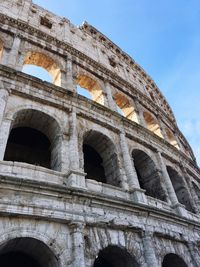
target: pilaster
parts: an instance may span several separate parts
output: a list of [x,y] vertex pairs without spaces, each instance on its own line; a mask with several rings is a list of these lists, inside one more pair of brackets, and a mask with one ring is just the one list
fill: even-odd
[[4,86],[2,82],[0,82],[0,127],[3,119],[4,114],[8,99],[9,94],[8,90],[4,89]]
[[160,151],[157,151],[157,157],[159,164],[161,168],[161,170],[164,180],[168,194],[173,208],[177,211],[177,213],[183,216],[187,216],[187,212],[182,204],[180,204],[177,197],[173,186],[171,180],[169,176],[165,165]]
[[70,225],[71,229],[71,233],[73,248],[73,253],[72,258],[73,256],[72,264],[69,266],[72,267],[85,267],[85,263],[84,248],[84,240],[83,233],[85,226],[85,224],[80,222],[74,222]]
[[8,119],[4,119],[1,124],[0,129],[0,160],[1,162],[4,158],[5,150],[6,150],[7,142],[8,139],[11,126],[12,120]]
[[136,96],[135,98],[134,96],[133,101],[134,99],[135,110],[137,114],[138,118],[139,124],[145,128],[147,128],[147,126],[143,115],[143,111],[142,107],[139,102]]
[[194,243],[192,242],[188,242],[187,245],[191,256],[193,260],[193,263],[194,267],[199,267],[200,265],[200,260],[199,256],[198,249]]
[[200,213],[198,208],[194,200],[194,198],[191,193],[191,192],[188,187],[188,183],[186,181],[186,177],[189,182],[190,178],[188,174],[186,169],[185,168],[182,164],[180,164],[180,168],[182,172],[182,179],[186,189],[189,196],[190,203],[195,213],[199,214]]
[[109,108],[113,111],[118,112],[117,107],[117,105],[114,100],[112,94],[111,88],[109,82],[110,81],[105,81],[105,90],[107,102]]
[[73,92],[76,92],[76,86],[73,75],[73,64],[71,55],[68,55],[66,65],[66,72],[65,77],[63,73],[63,76],[60,77],[64,79],[61,79],[61,85],[69,90]]
[[18,63],[18,58],[19,52],[21,41],[20,37],[17,35],[15,35],[13,42],[12,47],[8,55],[7,65],[6,63],[6,65],[17,70],[22,70],[23,66],[22,64],[21,67]]
[[153,233],[148,231],[145,231],[143,234],[142,238],[143,242],[144,252],[146,262],[148,267],[157,267],[159,266],[156,258],[154,246],[153,239]]
[[141,189],[139,183],[136,171],[134,166],[133,161],[130,156],[128,147],[124,131],[121,131],[120,136],[120,142],[123,159],[124,165],[125,170],[128,182],[128,185],[131,196],[133,199],[134,200],[138,202],[142,202],[146,203],[146,197],[144,193],[145,191]]
[[85,188],[85,173],[80,170],[79,165],[79,160],[78,141],[77,123],[76,110],[73,106],[70,116],[69,127],[69,157],[70,155],[69,171],[67,174],[67,179],[66,184],[73,187],[78,187]]

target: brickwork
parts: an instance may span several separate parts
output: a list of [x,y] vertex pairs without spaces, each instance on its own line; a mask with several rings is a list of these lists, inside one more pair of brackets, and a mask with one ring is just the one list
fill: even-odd
[[[200,172],[191,148],[178,128],[170,107],[154,82],[136,62],[99,31],[86,22],[79,27],[75,27],[69,20],[59,17],[27,0],[2,0],[0,4],[0,179],[1,183],[0,194],[0,262],[5,262],[13,252],[19,262],[26,256],[29,267],[36,260],[39,267],[122,267],[139,266],[143,267],[176,266],[198,267],[200,263]],[[25,64],[32,64],[45,69],[52,78],[52,84],[22,72]],[[44,135],[49,145],[46,153],[41,153],[36,160],[23,128],[32,130],[31,135],[35,143],[34,151],[38,153],[44,149],[35,130]],[[87,170],[95,163],[94,170],[101,170],[105,177],[87,176]],[[77,93],[78,86],[88,90],[92,97],[91,100]],[[86,155],[90,166],[86,167]],[[49,165],[40,163],[49,160]],[[16,131],[23,135],[19,139]],[[97,154],[95,162],[92,156]]]

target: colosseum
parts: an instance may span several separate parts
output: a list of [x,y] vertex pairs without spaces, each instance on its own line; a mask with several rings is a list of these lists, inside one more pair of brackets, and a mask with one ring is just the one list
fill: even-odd
[[[30,0],[0,0],[0,7],[0,143],[0,266],[5,267],[200,267],[200,172],[190,146],[178,128],[173,113],[166,100],[152,79],[136,62],[103,34],[86,22],[77,28],[68,19],[60,17],[36,5]],[[48,72],[52,79],[51,83],[24,73],[24,65],[34,65],[42,68]],[[79,93],[81,87],[88,92],[92,98],[87,98]]]

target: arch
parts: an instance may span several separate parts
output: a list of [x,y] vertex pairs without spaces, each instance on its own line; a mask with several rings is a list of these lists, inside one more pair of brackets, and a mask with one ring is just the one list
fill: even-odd
[[170,253],[166,255],[165,256],[162,263],[162,267],[187,267],[187,266],[183,259],[179,256],[173,253]]
[[177,149],[181,149],[180,148],[178,144],[177,141],[174,136],[172,132],[172,131],[167,128],[166,129],[166,134],[168,138],[170,144],[177,148]]
[[159,173],[154,162],[153,161],[146,153],[140,150],[136,149],[132,151],[132,156],[134,164],[138,178],[140,186],[142,189],[146,190],[146,195],[159,199],[163,201],[166,201],[166,196],[161,184]]
[[30,51],[26,54],[23,65],[32,65],[36,66],[41,67],[47,71],[52,78],[52,81],[55,85],[60,86],[61,86],[61,70],[57,63],[56,64],[55,60],[43,53],[35,51]]
[[128,119],[137,123],[139,123],[138,120],[137,114],[133,105],[125,95],[121,93],[118,92],[114,94],[114,98],[117,105],[122,113],[122,115]]
[[143,116],[146,123],[148,129],[153,132],[160,137],[163,138],[163,135],[162,135],[160,127],[156,120],[157,119],[154,119],[152,115],[149,113],[145,111],[144,113],[143,111]]
[[139,267],[139,265],[136,260],[134,256],[133,256],[124,248],[114,245],[109,245],[109,246],[101,250],[100,251],[96,259],[95,260],[93,267]]
[[87,173],[86,178],[95,180],[101,182],[107,183],[116,186],[120,186],[120,171],[119,167],[118,158],[115,147],[111,140],[105,135],[99,132],[93,130],[89,130],[84,136],[83,141],[84,166],[84,171]]
[[182,178],[178,173],[178,172],[174,170],[171,166],[167,166],[167,171],[173,186],[177,197],[179,202],[185,206],[188,211],[194,212],[190,202],[189,195],[186,188]]
[[15,113],[11,127],[11,129],[7,144],[4,160],[19,161],[34,164],[55,170],[60,171],[61,166],[60,143],[60,138],[59,138],[61,130],[56,120],[45,113],[37,110],[31,109],[23,109]]
[[0,261],[2,265],[2,266],[9,267],[19,266],[24,267],[28,266],[33,267],[59,267],[59,262],[57,258],[54,254],[53,252],[46,244],[39,240],[31,237],[17,237],[4,242],[0,247]]
[[31,103],[27,104],[21,105],[17,105],[16,107],[13,107],[6,112],[5,117],[10,120],[14,121],[17,113],[22,111],[25,110],[30,110],[37,111],[43,113],[45,113],[47,116],[52,117],[53,121],[54,119],[60,129],[63,123],[63,122],[60,117],[60,116],[57,115],[54,110],[51,110],[47,105],[47,107],[35,104]]
[[79,74],[77,77],[76,82],[76,84],[82,88],[87,90],[91,95],[92,100],[102,105],[104,105],[104,96],[103,91],[99,83],[95,80],[87,75],[83,74]]
[[200,190],[198,186],[193,182],[192,181],[192,185],[197,196],[199,201],[200,201]]

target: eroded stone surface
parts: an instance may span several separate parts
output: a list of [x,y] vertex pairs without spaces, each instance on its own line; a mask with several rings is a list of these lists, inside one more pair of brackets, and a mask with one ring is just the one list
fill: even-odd
[[[0,190],[0,261],[6,261],[12,253],[18,251],[17,260],[21,260],[26,251],[29,266],[35,262],[42,267],[99,267],[103,264],[107,267],[131,266],[152,267],[178,263],[181,257],[187,266],[195,267],[200,266],[199,256],[200,226],[199,222],[200,196],[199,171],[191,148],[177,127],[175,119],[167,102],[153,81],[138,64],[100,32],[87,23],[77,28],[68,20],[55,15],[36,5],[29,0],[2,0],[0,4],[0,174],[1,185]],[[43,164],[32,155],[33,150],[23,128],[33,129],[42,133],[48,139],[48,164]],[[23,73],[23,64],[32,64],[44,68],[53,78],[52,84]],[[47,147],[39,146],[39,136],[32,131],[31,136],[34,140],[34,151],[41,151],[43,163],[47,160],[41,149]],[[77,94],[77,86],[83,87],[91,94],[92,100]],[[103,171],[104,179],[92,172],[88,177],[86,172],[91,168]],[[89,146],[96,151],[87,156],[89,166],[85,166],[86,153],[90,153],[88,148],[83,150],[83,146]],[[98,160],[91,158],[96,152]],[[16,138],[18,132],[23,138]]]

